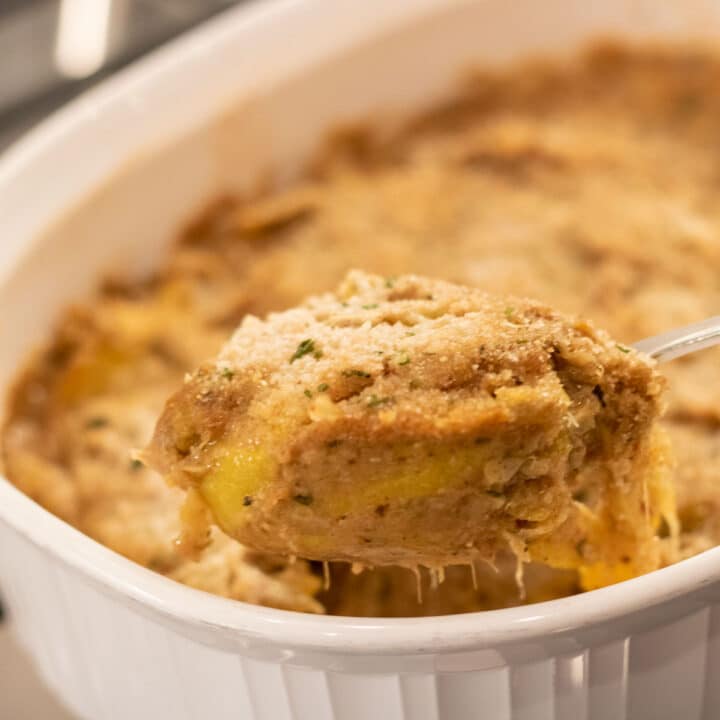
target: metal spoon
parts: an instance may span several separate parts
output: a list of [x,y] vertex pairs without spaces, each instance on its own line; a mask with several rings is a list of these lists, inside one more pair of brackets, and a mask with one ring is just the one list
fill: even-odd
[[652,357],[660,362],[668,361],[715,345],[720,344],[720,316],[714,316],[703,321],[672,330],[661,334],[644,339],[633,344],[635,349]]

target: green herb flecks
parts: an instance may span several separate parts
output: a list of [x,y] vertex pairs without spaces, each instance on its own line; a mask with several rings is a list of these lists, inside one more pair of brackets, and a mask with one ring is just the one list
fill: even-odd
[[370,304],[362,305],[362,308],[368,310],[375,309],[379,307],[378,303],[374,303]]
[[105,417],[101,416],[96,416],[88,419],[84,426],[88,429],[98,429],[106,427],[109,425],[109,419]]
[[372,377],[371,374],[363,370],[357,369],[349,369],[341,372],[344,377],[358,377],[368,379]]
[[618,350],[626,354],[631,352],[631,349],[625,346],[618,344],[617,343],[616,347]]
[[317,392],[325,392],[329,389],[329,385],[326,383],[321,383],[321,384],[317,386]]
[[367,402],[367,405],[374,408],[391,402],[392,398],[388,396],[384,397],[380,397],[374,394],[370,396]]
[[398,356],[397,363],[398,365],[403,366],[408,364],[412,361],[407,353],[402,353]]
[[308,506],[312,504],[314,500],[312,494],[306,493],[300,493],[293,496],[293,500],[298,503],[302,505]]
[[299,343],[297,349],[290,359],[291,364],[295,361],[311,353],[317,357],[316,353],[320,352],[316,348],[315,343],[313,339],[306,339]]

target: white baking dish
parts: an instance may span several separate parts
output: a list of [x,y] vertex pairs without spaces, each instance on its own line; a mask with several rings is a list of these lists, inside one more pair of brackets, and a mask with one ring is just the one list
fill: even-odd
[[[88,720],[247,719],[277,720],[521,720],[711,719],[720,716],[720,550],[714,550],[659,572],[585,595],[510,610],[417,620],[360,620],[311,616],[250,606],[191,590],[133,564],[63,524],[0,478],[0,584],[17,635],[52,688],[75,714]],[[151,266],[179,224],[218,190],[248,185],[270,172],[283,178],[299,167],[329,127],[358,118],[375,117],[388,122],[449,92],[467,65],[508,60],[532,52],[566,52],[598,34],[671,37],[720,37],[720,6],[715,2],[676,3],[563,0],[454,2],[444,1],[273,0],[242,6],[175,43],[67,107],[6,154],[0,162],[0,238],[0,383],[5,386],[29,349],[43,337],[59,308],[85,294],[107,268],[140,272]]]

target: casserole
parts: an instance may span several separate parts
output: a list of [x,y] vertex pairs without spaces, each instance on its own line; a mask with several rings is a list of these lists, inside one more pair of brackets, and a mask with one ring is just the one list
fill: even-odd
[[[88,718],[124,717],[389,718],[523,718],[712,717],[720,699],[709,681],[720,659],[717,641],[718,553],[717,549],[652,574],[582,596],[502,611],[437,618],[396,620],[313,617],[230,602],[183,587],[123,559],[59,521],[2,480],[0,486],[0,582],[20,641],[32,653],[42,674],[75,714]],[[679,37],[717,32],[720,16],[709,4],[694,3],[658,12],[648,3],[607,3],[589,13],[580,2],[524,3],[511,13],[496,2],[418,2],[394,5],[274,1],[233,10],[64,109],[6,155],[0,166],[0,211],[4,224],[0,277],[4,314],[0,382],[6,384],[23,355],[41,339],[59,307],[86,294],[102,270],[121,267],[141,274],[151,268],[179,224],[199,208],[195,204],[224,189],[249,187],[264,173],[291,175],[308,158],[325,130],[358,118],[381,115],[389,122],[443,98],[469,64],[504,61],[527,53],[572,50],[596,34],[627,33],[642,25],[644,35]]]

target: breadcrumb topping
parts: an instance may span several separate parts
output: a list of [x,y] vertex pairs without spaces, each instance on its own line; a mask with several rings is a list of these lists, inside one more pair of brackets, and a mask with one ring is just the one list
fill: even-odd
[[[18,382],[2,438],[4,467],[9,478],[30,496],[95,539],[154,570],[227,597],[302,610],[381,615],[439,614],[521,603],[514,585],[514,561],[499,562],[499,576],[477,564],[478,589],[473,588],[471,566],[448,569],[445,582],[432,592],[424,573],[423,603],[417,604],[415,578],[408,570],[380,569],[355,576],[331,563],[332,591],[321,594],[320,567],[248,551],[216,530],[198,557],[189,560],[175,544],[182,491],[167,487],[157,474],[132,462],[132,451],[147,444],[164,400],[182,381],[183,375],[214,354],[246,315],[264,316],[336,287],[351,266],[392,279],[407,273],[439,277],[500,295],[527,295],[566,312],[576,312],[611,332],[623,348],[640,338],[715,314],[720,303],[716,145],[720,108],[717,55],[694,48],[628,48],[603,45],[570,61],[533,63],[508,70],[475,72],[454,101],[411,123],[400,135],[377,139],[371,130],[340,135],[306,179],[257,197],[221,198],[186,229],[156,277],[144,284],[113,278],[86,306],[69,311]],[[682,557],[720,543],[720,498],[717,456],[720,416],[719,351],[710,350],[668,365],[668,411],[660,424],[672,441]],[[553,570],[525,567],[526,602],[569,594],[580,589],[578,570]],[[316,418],[333,411],[321,383],[304,398]],[[673,561],[672,528],[663,521],[658,530],[664,563]],[[395,409],[376,391],[373,410],[390,420]],[[413,370],[418,359],[397,355],[399,369]],[[592,546],[579,544],[578,551],[592,560]],[[368,379],[353,375],[345,379],[359,385]],[[502,478],[501,464],[490,475]]]
[[[169,400],[146,455],[146,460],[172,482],[189,490],[189,506],[202,497],[222,530],[255,550],[296,555],[316,560],[442,569],[447,565],[496,560],[498,553],[509,550],[518,557],[517,581],[522,585],[522,564],[534,560],[560,567],[581,567],[588,586],[614,581],[620,564],[628,576],[660,565],[655,529],[663,510],[672,518],[672,506],[659,507],[664,485],[649,479],[664,476],[666,455],[651,449],[664,385],[652,362],[584,321],[566,317],[530,299],[491,296],[479,290],[417,276],[388,279],[353,270],[334,293],[313,297],[298,307],[260,319],[248,315],[215,359],[187,378],[183,387]],[[196,543],[203,545],[206,529],[200,526]]]

